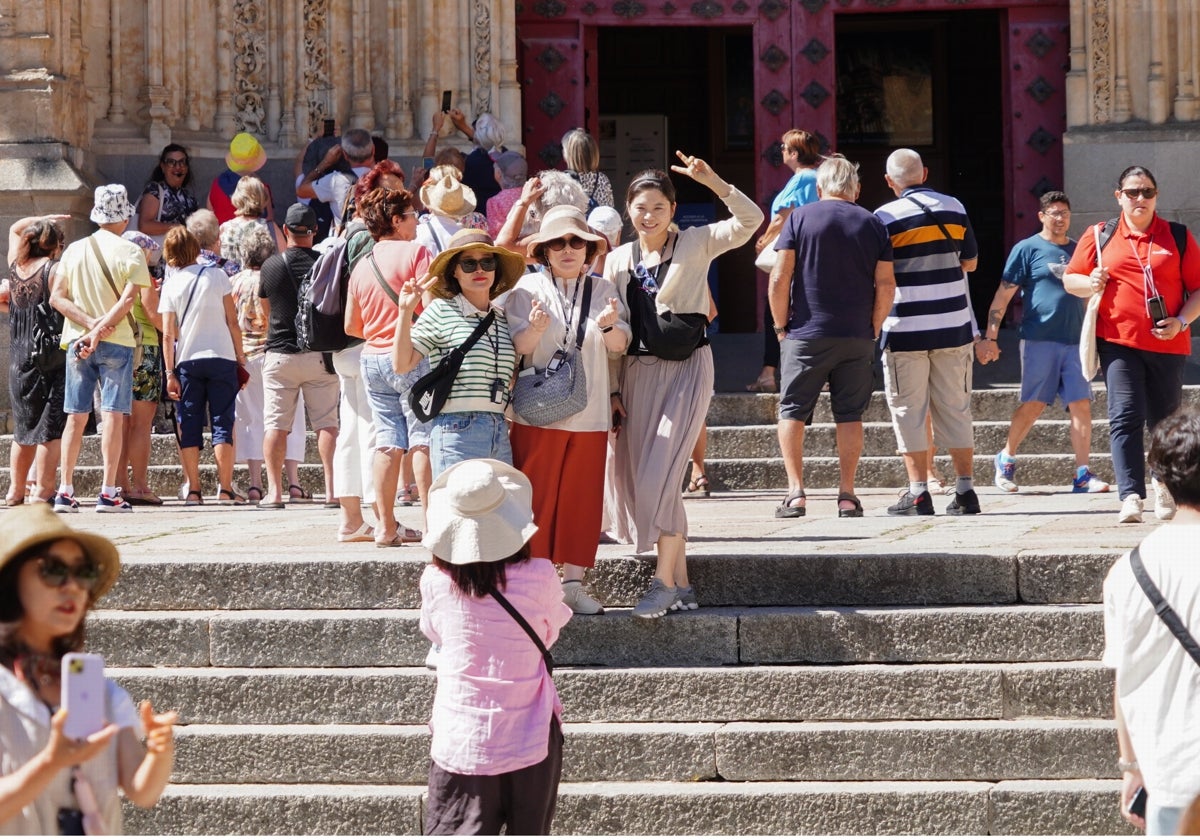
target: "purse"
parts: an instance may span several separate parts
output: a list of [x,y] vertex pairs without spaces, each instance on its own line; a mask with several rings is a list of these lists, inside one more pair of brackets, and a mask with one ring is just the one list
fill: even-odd
[[[1100,368],[1097,343],[1098,310],[1103,293],[1094,293],[1089,298],[1086,305],[1081,329],[1079,349],[1080,359],[1083,376],[1090,381],[1095,377]],[[1094,229],[1095,242],[1097,247],[1096,254],[1097,267],[1102,267],[1100,237],[1104,224],[1097,224]]]
[[708,344],[707,334],[708,318],[700,313],[658,313],[655,301],[643,284],[658,288],[658,278],[664,275],[674,256],[660,264],[652,276],[646,268],[639,269],[641,258],[640,244],[635,239],[633,246],[634,269],[630,273],[626,289],[627,304],[630,311],[630,326],[638,346],[628,348],[627,355],[650,355],[664,360],[681,361],[688,359],[697,348]]
[[755,266],[769,275],[777,263],[778,253],[775,248],[780,236],[776,235],[762,250],[757,256],[755,260]]
[[466,354],[489,329],[496,318],[494,310],[490,310],[461,345],[452,350],[440,360],[436,367],[413,384],[410,393],[410,404],[415,416],[423,422],[430,422],[441,412],[447,400]]
[[[126,319],[131,328],[135,342],[132,366],[134,370],[139,368],[143,359],[144,351],[140,326],[132,314],[132,308],[126,315]],[[117,288],[98,244],[93,235],[88,238],[96,257],[100,264],[105,278],[118,301],[121,297],[121,293]]]
[[61,347],[61,335],[65,318],[50,305],[48,279],[53,263],[48,261],[43,267],[41,280],[42,288],[42,299],[33,309],[34,319],[32,334],[32,346],[30,358],[33,365],[44,378],[48,378],[66,367],[66,353]]
[[587,406],[587,385],[581,350],[591,303],[592,277],[588,276],[584,284],[573,350],[557,352],[547,367],[542,369],[532,366],[518,374],[512,397],[513,406],[518,415],[533,426],[545,427],[581,412]]

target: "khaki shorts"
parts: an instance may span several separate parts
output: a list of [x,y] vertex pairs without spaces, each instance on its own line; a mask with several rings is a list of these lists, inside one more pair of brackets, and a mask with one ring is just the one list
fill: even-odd
[[302,391],[312,430],[337,429],[340,389],[338,376],[325,370],[321,352],[307,352],[287,354],[268,351],[265,356],[262,375],[265,395],[264,414],[264,429],[288,431],[292,428],[299,395]]
[[971,407],[973,344],[959,347],[925,351],[883,352],[883,370],[886,398],[891,414],[900,453],[926,451],[930,446],[926,430],[926,415],[932,415],[935,444],[946,449],[973,449],[973,433]]

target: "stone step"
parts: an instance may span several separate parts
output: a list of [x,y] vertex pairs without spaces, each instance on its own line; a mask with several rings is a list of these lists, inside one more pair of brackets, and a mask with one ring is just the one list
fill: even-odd
[[[802,520],[773,520],[769,508],[763,513],[778,542],[745,548],[697,539],[689,546],[689,575],[705,607],[792,607],[1099,603],[1103,578],[1125,546],[1082,553],[1077,550],[1022,552],[1018,546],[980,544],[977,550],[913,554],[898,546],[893,553],[824,549],[785,529],[822,527],[815,514]],[[368,543],[338,546],[338,553],[325,560],[321,551],[281,555],[263,547],[253,560],[197,546],[183,556],[171,555],[158,560],[127,560],[116,585],[99,605],[108,610],[135,610],[419,609],[419,579],[429,555],[418,545],[383,553]],[[653,557],[631,557],[629,546],[605,545],[589,578],[589,588],[602,603],[617,607],[632,606],[644,592],[654,568]],[[830,520],[838,525],[865,529],[865,522],[894,537],[918,519],[880,516],[859,520]],[[936,517],[929,521],[948,528],[971,525],[949,517]],[[95,514],[80,514],[80,528],[97,527],[87,521]],[[336,512],[328,511],[331,528],[336,527]],[[233,522],[244,514],[238,511],[227,514]],[[996,516],[996,525],[1002,534],[1005,521]],[[261,515],[291,516],[286,512]]]
[[[553,832],[564,835],[834,835],[924,834],[933,835],[1133,835],[1116,810],[1119,781],[1082,779],[985,782],[622,782],[562,783],[559,794]],[[424,786],[383,785],[174,785],[168,787],[156,809],[142,811],[126,803],[126,830],[132,834],[422,834]]]
[[[561,668],[554,672],[568,722],[630,722],[673,723],[759,721],[1011,720],[1021,718],[1110,719],[1113,673],[1095,661],[979,664],[896,664],[659,668]],[[107,671],[137,699],[153,698],[157,709],[177,709],[184,724],[425,724],[429,717],[436,675],[426,668],[165,668],[111,668]]]
[[[603,616],[575,616],[562,632],[553,652],[558,665],[621,667],[674,667],[761,664],[963,663],[1065,661],[1099,658],[1103,639],[1102,608],[1098,606],[1017,606],[867,609],[861,608],[718,608],[677,615],[655,622],[636,621],[626,609],[611,609]],[[89,639],[110,665],[251,668],[296,667],[399,667],[423,665],[430,646],[418,627],[419,610],[289,610],[218,612],[95,612],[89,619]]]
[[[1117,778],[1112,752],[1117,730],[1110,721],[1013,720],[1009,721],[822,723],[565,724],[563,782],[687,781],[720,780],[731,782],[788,781],[979,781],[1037,779]],[[184,784],[424,784],[428,773],[430,734],[426,725],[301,726],[236,726],[192,725],[178,728],[174,782]]]

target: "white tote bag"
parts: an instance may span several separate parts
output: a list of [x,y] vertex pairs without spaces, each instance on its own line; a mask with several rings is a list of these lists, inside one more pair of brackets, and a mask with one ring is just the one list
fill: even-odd
[[[1098,292],[1091,295],[1087,302],[1082,325],[1079,348],[1081,366],[1084,377],[1089,381],[1093,379],[1099,370],[1099,363],[1096,333],[1099,307],[1102,293]],[[1094,240],[1097,245],[1096,259],[1098,268],[1102,266],[1101,253],[1099,247],[1099,238],[1102,226],[1098,223],[1094,229]]]

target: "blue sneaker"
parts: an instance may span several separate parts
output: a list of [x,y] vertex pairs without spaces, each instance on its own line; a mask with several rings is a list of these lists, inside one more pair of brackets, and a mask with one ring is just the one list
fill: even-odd
[[80,507],[78,501],[70,494],[57,492],[53,500],[54,511],[57,513],[78,513]]
[[117,488],[117,493],[112,496],[102,493],[98,497],[95,509],[97,513],[132,513],[133,509],[129,502],[124,499],[120,493],[120,488]]
[[1003,452],[998,452],[994,458],[995,470],[994,485],[1005,492],[1012,493],[1018,492],[1019,488],[1015,481],[1015,458],[1004,459]]
[[1089,469],[1085,469],[1082,474],[1077,474],[1073,481],[1072,493],[1100,493],[1109,491],[1110,485],[1092,473]]

